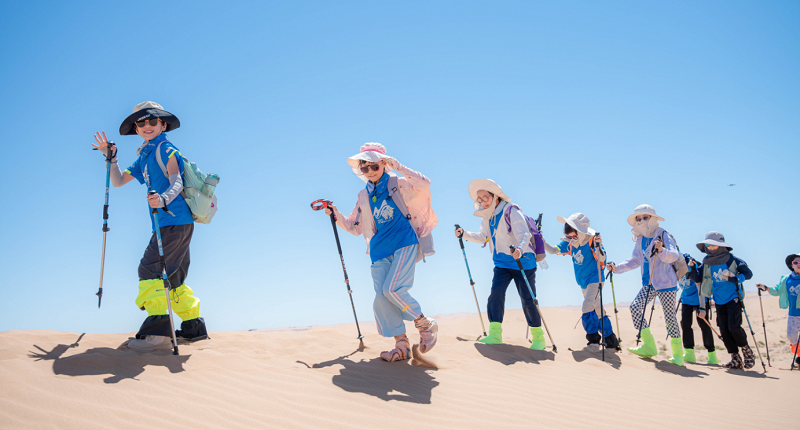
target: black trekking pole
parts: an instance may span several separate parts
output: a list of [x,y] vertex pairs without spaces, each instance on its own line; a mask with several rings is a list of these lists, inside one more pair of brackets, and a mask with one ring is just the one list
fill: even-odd
[[[674,312],[673,315],[676,315],[678,311],[680,308],[682,302],[682,298],[679,298],[678,303]],[[665,341],[669,339],[669,334],[668,332],[666,339],[665,337]]]
[[753,330],[746,310],[742,292],[740,290],[740,285],[738,277],[732,276],[735,281],[734,282],[741,307],[746,319],[756,348],[765,374],[767,372],[766,365],[764,364],[757,341],[755,337],[755,333]]
[[[617,351],[621,351],[621,347],[622,343],[620,328],[619,329],[618,314],[619,312],[616,305],[614,286],[613,279],[613,272],[609,271],[608,276],[611,284],[612,292],[612,297],[614,306],[615,318],[617,329],[617,334],[618,344]],[[609,262],[608,264],[613,264],[613,262]]]
[[797,359],[797,353],[799,348],[800,350],[800,345],[798,345],[800,342],[800,332],[799,330],[798,336],[798,340],[795,344],[795,349],[791,364],[790,365],[790,371],[794,370],[795,366],[795,363]]
[[764,331],[765,342],[767,359],[768,359],[768,363],[769,367],[771,367],[771,363],[768,344],[767,335],[764,316],[763,305],[762,298],[761,289],[758,289],[758,294],[761,312],[762,320],[762,327]]
[[[600,301],[601,313],[600,317],[601,327],[601,334],[602,356],[602,362],[605,358],[605,350],[606,346],[604,324],[604,312],[602,290],[603,289],[602,274],[599,261],[597,262],[598,276],[598,284]],[[600,255],[605,255],[601,246],[596,245],[596,238],[600,236],[600,232],[595,232],[595,241],[592,246],[596,248]]]
[[[515,259],[521,272],[521,275],[524,280],[533,300],[534,304],[546,331],[553,347],[553,352],[557,352],[557,348],[553,341],[552,337],[547,326],[538,304],[538,301],[527,278],[526,274],[524,270],[521,262],[519,259]],[[510,247],[513,255],[513,253],[516,249],[512,244]]]
[[[541,232],[542,230],[542,223],[543,213],[539,213],[538,217],[537,218],[534,222],[538,231]],[[532,343],[532,339],[529,339],[530,333],[529,327],[526,324],[526,340],[530,343]],[[546,261],[542,263],[546,265]],[[544,269],[547,266],[543,266]]]
[[110,182],[110,172],[112,160],[116,152],[115,150],[112,154],[112,148],[115,147],[113,141],[109,141],[107,145],[107,150],[106,157],[107,167],[105,189],[105,199],[103,211],[103,238],[101,262],[101,270],[99,288],[98,292],[96,294],[98,297],[98,309],[100,308],[102,299],[103,289],[104,265],[106,245],[106,234],[110,229],[108,226],[108,206]]
[[[170,291],[172,288],[168,279],[164,254],[158,219],[158,208],[152,208],[151,214],[153,219],[157,238],[159,257],[159,261],[162,267],[162,274],[163,282],[168,308],[168,312],[172,337],[173,349],[173,355],[179,355],[178,346],[174,326],[171,303]],[[151,189],[148,193],[148,195],[157,195],[157,192]],[[165,213],[170,213],[166,206],[162,208]],[[148,189],[150,185],[148,180]]]
[[[486,337],[487,335],[482,317],[482,315],[477,297],[474,286],[475,284],[472,277],[467,258],[465,251],[463,239],[463,231],[458,237],[460,245],[470,280],[470,284],[472,289],[476,304],[483,331],[483,336]],[[458,225],[460,224],[455,224],[456,231],[457,230],[462,228]]]
[[[363,336],[361,333],[352,296],[352,291],[350,287],[349,280],[346,270],[336,224],[336,218],[331,208],[330,218],[343,270],[345,282],[350,300],[358,333],[358,339],[360,343],[359,347],[364,349]],[[316,211],[326,209],[334,203],[331,200],[320,199],[311,203],[311,208]]]

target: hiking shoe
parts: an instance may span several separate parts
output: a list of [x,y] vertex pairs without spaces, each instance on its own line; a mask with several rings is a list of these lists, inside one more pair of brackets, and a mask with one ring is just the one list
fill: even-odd
[[722,367],[730,369],[740,369],[740,370],[744,368],[743,363],[741,357],[738,352],[737,353],[731,354],[731,361],[728,363],[722,365]]
[[128,348],[138,352],[153,352],[159,350],[168,350],[172,348],[171,339],[165,336],[158,336],[148,335],[143,339],[134,339],[128,342],[127,346]]
[[546,343],[544,339],[544,334],[543,330],[541,326],[537,327],[530,327],[531,335],[532,337],[530,349],[535,350],[546,350]]
[[741,349],[744,357],[743,364],[743,368],[748,369],[754,367],[755,363],[755,356],[752,350],[749,346],[743,346]]
[[797,357],[792,364],[792,369],[796,368],[800,368],[800,357]]
[[716,351],[712,351],[708,352],[708,359],[707,363],[711,365],[714,365],[719,364],[719,361],[716,355]]
[[614,333],[613,333],[608,336],[605,337],[606,347],[612,349],[619,350],[621,349],[620,344],[618,339]]
[[415,322],[415,327],[420,331],[420,347],[419,349],[420,353],[425,353],[431,350],[436,344],[438,332],[438,325],[433,319],[429,320],[425,316],[420,316]]
[[651,332],[649,327],[641,330],[641,339],[644,343],[640,346],[627,348],[628,351],[645,358],[650,358],[656,356],[658,353],[654,338]]
[[410,343],[407,337],[403,336],[402,338],[397,340],[396,343],[395,348],[389,351],[384,351],[380,353],[380,357],[384,360],[388,362],[393,362],[397,361],[406,360],[411,357]]
[[192,342],[200,340],[209,339],[204,320],[201,316],[194,319],[181,322],[181,329],[175,331],[176,337],[177,339]]
[[502,344],[502,326],[500,322],[490,322],[489,333],[486,337],[480,339],[477,341],[487,344]]

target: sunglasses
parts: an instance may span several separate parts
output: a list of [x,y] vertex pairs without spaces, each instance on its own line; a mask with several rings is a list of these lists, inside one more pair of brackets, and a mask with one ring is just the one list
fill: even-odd
[[576,234],[572,235],[572,234],[570,235],[566,235],[566,237],[567,239],[574,240],[578,238],[578,235]]
[[477,200],[478,203],[481,203],[488,202],[492,201],[493,197],[489,197],[485,198],[478,197]]
[[148,120],[136,121],[135,123],[137,127],[141,128],[145,126],[146,123],[149,123],[149,125],[154,127],[158,124],[159,120],[158,118],[151,118]]
[[635,219],[637,222],[646,221],[650,219],[650,216],[643,216],[641,217],[636,217]]
[[366,174],[367,173],[371,170],[374,172],[376,172],[381,168],[381,164],[371,164],[373,165],[368,165],[360,167],[361,172]]
[[792,265],[796,266],[800,265],[800,261],[792,261]]

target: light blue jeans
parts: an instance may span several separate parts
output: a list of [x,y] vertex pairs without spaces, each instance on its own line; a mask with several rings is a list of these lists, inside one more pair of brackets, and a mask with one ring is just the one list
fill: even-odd
[[393,255],[372,263],[371,270],[376,294],[373,305],[378,333],[385,337],[392,337],[404,334],[405,330],[404,320],[413,321],[423,314],[419,304],[408,292],[413,285],[415,267],[418,245],[411,245],[397,250]]

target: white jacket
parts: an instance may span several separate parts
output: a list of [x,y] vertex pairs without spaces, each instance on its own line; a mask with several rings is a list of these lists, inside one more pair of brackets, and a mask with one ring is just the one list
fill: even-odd
[[[534,252],[530,244],[531,234],[526,220],[522,212],[514,207],[510,207],[511,235],[508,231],[508,224],[505,219],[505,215],[501,215],[495,234],[495,241],[498,249],[497,253],[503,253],[511,255],[510,245],[523,249],[523,253]],[[483,219],[478,233],[466,231],[464,233],[463,238],[469,241],[483,245],[488,242],[491,251],[494,253],[494,245],[491,239],[491,232],[489,224],[489,219]],[[495,208],[492,217],[506,210],[508,203],[504,201]]]
[[[656,290],[663,290],[677,287],[678,281],[675,270],[671,264],[683,257],[678,250],[676,244],[667,231],[659,227],[654,235],[653,240],[645,251],[649,256],[652,251],[656,238],[661,238],[663,232],[664,245],[661,252],[658,253],[652,261],[651,273],[651,283]],[[620,274],[641,266],[640,274],[643,274],[643,269],[644,256],[641,248],[642,244],[642,236],[637,236],[634,248],[632,252],[632,257],[617,265],[615,272]]]
[[[394,168],[404,176],[398,178],[398,190],[411,216],[410,222],[415,231],[420,242],[417,261],[421,260],[425,256],[434,255],[431,235],[433,229],[438,223],[438,219],[431,206],[430,179],[418,172],[412,170],[394,160]],[[357,236],[363,234],[367,245],[367,255],[369,251],[371,238],[377,233],[375,223],[369,203],[369,196],[365,188],[359,192],[357,203],[349,216],[345,217],[337,210],[335,211],[336,223],[343,229]],[[426,238],[430,241],[430,245],[423,243]]]

